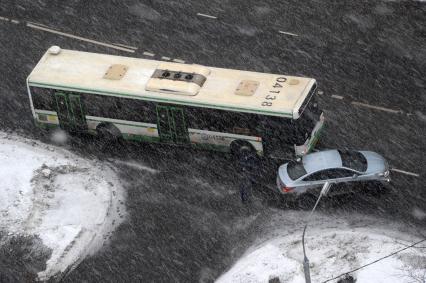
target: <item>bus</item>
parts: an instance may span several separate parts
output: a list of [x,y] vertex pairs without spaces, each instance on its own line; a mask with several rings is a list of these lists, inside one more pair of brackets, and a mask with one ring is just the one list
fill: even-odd
[[57,46],[52,46],[46,52],[27,78],[27,88],[33,116],[36,124],[43,128],[59,128],[72,133],[91,133],[107,140],[123,139],[128,140],[163,143],[225,151],[235,154],[254,153],[259,155],[276,157],[292,155],[301,156],[309,152],[317,141],[324,124],[324,116],[316,101],[316,80],[310,78],[210,67],[199,65],[125,57],[63,49]]

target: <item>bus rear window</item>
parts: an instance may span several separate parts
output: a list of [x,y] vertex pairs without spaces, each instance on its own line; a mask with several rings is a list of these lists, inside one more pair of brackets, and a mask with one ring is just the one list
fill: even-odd
[[299,179],[301,177],[307,174],[302,162],[300,162],[290,161],[287,167],[287,171],[290,178],[293,180]]

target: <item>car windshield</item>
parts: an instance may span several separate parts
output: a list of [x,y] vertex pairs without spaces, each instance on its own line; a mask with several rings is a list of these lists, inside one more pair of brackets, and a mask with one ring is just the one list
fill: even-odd
[[363,154],[359,152],[355,151],[340,151],[339,149],[339,153],[341,157],[343,166],[361,172],[365,172],[367,169],[367,161]]
[[287,170],[289,177],[293,180],[295,180],[307,174],[307,173],[302,163],[303,162],[298,162],[292,161],[288,163]]

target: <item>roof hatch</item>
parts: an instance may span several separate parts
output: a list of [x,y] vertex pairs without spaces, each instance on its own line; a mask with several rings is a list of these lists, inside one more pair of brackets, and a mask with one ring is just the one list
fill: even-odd
[[250,80],[244,80],[240,82],[234,93],[237,95],[246,96],[252,96],[256,91],[259,85],[259,83],[258,81]]
[[157,92],[170,93],[193,96],[197,94],[205,82],[210,73],[209,69],[199,65],[190,65],[170,63],[161,63],[154,72],[146,85],[145,89],[148,91],[153,91]]
[[115,80],[119,80],[123,78],[126,73],[128,69],[128,67],[124,65],[118,64],[114,64],[110,66],[106,72],[103,77],[104,79]]

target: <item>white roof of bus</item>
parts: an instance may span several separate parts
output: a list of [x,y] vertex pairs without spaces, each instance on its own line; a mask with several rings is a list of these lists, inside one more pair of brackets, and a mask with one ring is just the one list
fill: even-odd
[[[160,61],[109,55],[84,52],[61,49],[59,53],[47,51],[28,78],[28,84],[61,89],[65,89],[83,92],[128,96],[149,100],[206,107],[289,117],[298,118],[298,109],[303,102],[315,80],[308,78],[287,76],[219,68],[207,67],[210,71],[204,84],[196,95],[191,96],[169,93],[163,93],[145,90],[146,84],[155,70],[164,62]],[[235,95],[235,91],[242,80],[252,80],[260,83],[256,91],[252,96]],[[121,80],[110,80],[103,78],[109,67],[114,64],[121,64],[127,66],[128,70]],[[281,84],[283,88],[274,88],[276,78],[284,77],[288,80]],[[177,68],[193,66],[200,66],[167,62]],[[276,96],[276,100],[266,100],[267,95]],[[272,102],[272,106],[263,106],[262,102]],[[270,91],[280,90],[279,94],[270,93]]]

